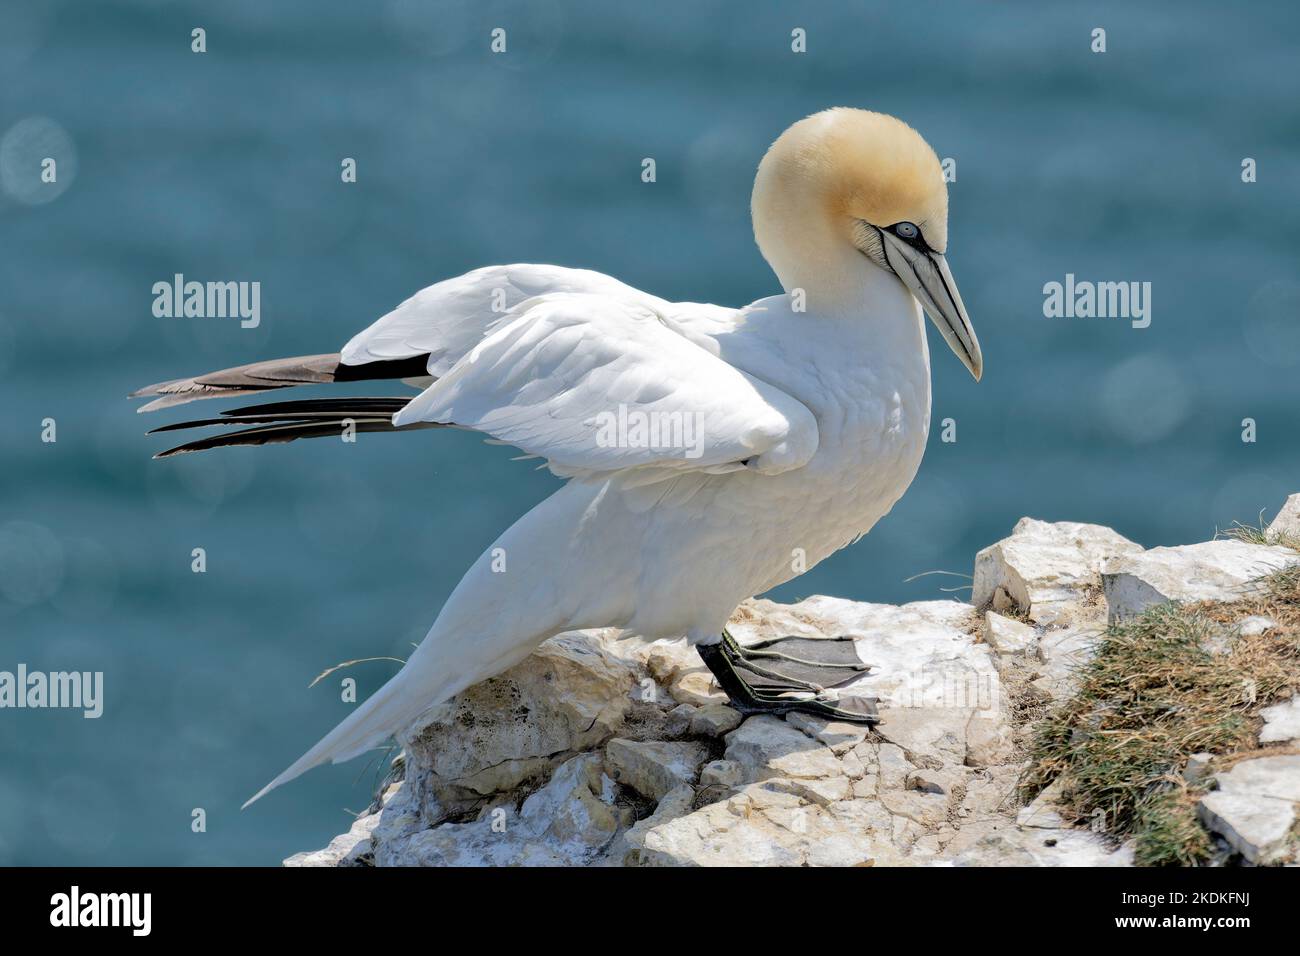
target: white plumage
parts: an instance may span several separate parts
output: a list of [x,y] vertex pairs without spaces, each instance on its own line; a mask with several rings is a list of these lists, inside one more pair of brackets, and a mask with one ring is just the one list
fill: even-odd
[[[352,339],[340,353],[348,366],[427,354],[431,384],[395,416],[394,423],[453,422],[517,446],[572,480],[510,527],[468,571],[401,672],[253,799],[321,762],[348,759],[415,724],[422,714],[463,689],[518,662],[549,636],[574,628],[619,626],[649,639],[682,636],[713,643],[737,604],[794,576],[864,534],[900,498],[921,463],[930,417],[930,369],[921,302],[977,378],[980,352],[942,255],[947,244],[946,193],[934,154],[911,128],[879,114],[837,109],[809,118],[786,132],[763,160],[754,194],[755,236],[786,290],[740,309],[665,301],[598,273],[540,265],[495,266],[439,283],[419,293]],[[599,426],[620,415],[700,424],[690,449],[597,439]],[[493,570],[493,554],[504,555],[505,571]]]

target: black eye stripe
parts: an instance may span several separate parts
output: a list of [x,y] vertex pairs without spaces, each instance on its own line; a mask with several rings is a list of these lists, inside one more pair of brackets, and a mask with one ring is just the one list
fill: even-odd
[[[919,250],[929,252],[930,248],[923,237],[920,228],[913,223],[905,221],[887,227],[888,231],[899,239]],[[909,231],[912,235],[906,235]]]
[[[883,227],[876,226],[864,219],[857,219],[858,228],[861,232],[855,242],[863,253],[881,265],[887,267],[880,243],[883,239],[883,233],[887,233],[922,253],[934,253],[932,249],[921,234],[919,226],[906,221]],[[916,229],[916,236],[909,238],[899,234],[898,228],[905,225],[909,225]],[[877,236],[874,244],[868,242],[868,237],[872,235]],[[863,248],[864,244],[875,245],[872,251]]]

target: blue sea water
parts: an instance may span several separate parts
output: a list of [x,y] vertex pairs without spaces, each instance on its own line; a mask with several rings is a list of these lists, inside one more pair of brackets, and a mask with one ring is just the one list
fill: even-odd
[[[348,658],[407,654],[473,557],[559,481],[466,432],[361,437],[356,447],[321,441],[149,461],[162,446],[124,395],[141,384],[269,357],[329,351],[420,287],[483,264],[534,260],[597,269],[669,298],[742,304],[778,289],[752,242],[747,203],[754,168],[766,145],[796,118],[831,105],[865,106],[901,115],[955,163],[948,255],[985,350],[985,380],[977,386],[935,335],[932,443],[913,488],[867,538],[774,593],[782,600],[820,593],[891,602],[941,597],[963,577],[914,575],[933,569],[969,574],[975,550],[1005,534],[1021,515],[1105,523],[1148,546],[1204,540],[1235,520],[1254,521],[1299,488],[1300,17],[1294,4],[781,3],[439,2],[57,1],[0,4],[0,669],[104,671],[106,714],[0,709],[0,864],[267,864],[328,841],[369,798],[377,768],[364,760],[316,771],[241,814],[239,804],[349,712],[334,681],[307,688],[320,670]],[[151,287],[173,277],[261,282],[262,324],[253,330],[231,320],[155,319]],[[1043,317],[1043,286],[1070,273],[1082,280],[1151,282],[1152,323]],[[379,661],[351,669],[365,697],[397,666]],[[32,185],[42,156],[57,158],[58,183]],[[358,183],[340,183],[341,158],[357,158]],[[507,53],[488,51],[493,28],[507,30]],[[807,53],[790,52],[792,28],[807,30]],[[656,158],[657,183],[641,182],[642,158]],[[207,53],[190,52],[193,28],[206,29]],[[1093,28],[1106,29],[1106,53],[1091,52]],[[1258,182],[1241,181],[1245,157],[1257,161]],[[957,442],[940,441],[943,418],[955,420]],[[191,550],[202,547],[208,570],[193,574]],[[41,442],[44,419],[56,421],[57,443]],[[206,833],[192,832],[193,809],[206,810]],[[1245,418],[1256,422],[1258,441],[1241,441]]]

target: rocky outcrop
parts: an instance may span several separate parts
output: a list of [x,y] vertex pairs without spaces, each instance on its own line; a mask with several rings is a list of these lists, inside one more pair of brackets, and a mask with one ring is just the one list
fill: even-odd
[[1300,540],[1300,493],[1290,495],[1266,530],[1267,533],[1275,538],[1281,536],[1287,536]]
[[1260,744],[1275,743],[1285,743],[1300,744],[1300,695],[1285,702],[1265,708],[1261,714],[1265,724],[1258,737]]
[[[373,807],[325,849],[292,857],[287,865],[838,865],[1132,865],[1133,852],[1077,824],[1051,786],[1025,807],[1015,797],[1035,713],[1070,694],[1077,668],[1091,656],[1107,625],[1157,601],[1228,597],[1253,574],[1300,559],[1291,549],[1224,540],[1148,551],[1104,526],[1026,519],[975,558],[973,604],[949,600],[884,606],[817,595],[792,606],[754,599],[737,610],[729,629],[742,644],[777,636],[850,636],[871,668],[841,692],[879,698],[881,723],[873,729],[800,715],[747,717],[730,707],[693,650],[680,641],[650,644],[606,631],[573,632],[552,640],[515,668],[460,695],[403,744],[401,770]],[[1219,787],[1201,800],[1199,817],[1242,858],[1253,863],[1277,861],[1293,850],[1295,807],[1300,800],[1300,756],[1260,756],[1218,775]],[[1260,741],[1293,742],[1300,730],[1295,701],[1266,711]]]
[[1011,536],[978,552],[975,562],[972,602],[978,607],[988,605],[998,612],[1015,607],[1036,623],[1047,625],[1063,623],[1088,603],[1087,596],[1101,587],[1100,570],[1104,561],[1121,555],[1141,553],[1142,547],[1104,526],[1066,522],[1049,523],[1025,517],[1017,523]]
[[560,764],[603,743],[623,725],[634,704],[634,682],[639,675],[614,654],[600,633],[563,635],[547,642],[522,665],[474,686],[438,710],[419,732],[404,743],[405,776],[419,793],[423,818],[432,825],[481,806],[484,801],[547,779]]
[[1199,544],[1156,549],[1106,560],[1101,576],[1111,622],[1131,619],[1152,606],[1174,600],[1184,602],[1205,600],[1230,601],[1238,598],[1247,584],[1265,573],[1295,562],[1296,553],[1288,548],[1270,547],[1233,540],[1218,540]]
[[1289,754],[1242,761],[1217,777],[1218,789],[1201,798],[1198,810],[1201,818],[1208,828],[1219,834],[1250,863],[1271,863],[1293,856],[1295,849],[1295,827],[1300,814],[1300,754]]

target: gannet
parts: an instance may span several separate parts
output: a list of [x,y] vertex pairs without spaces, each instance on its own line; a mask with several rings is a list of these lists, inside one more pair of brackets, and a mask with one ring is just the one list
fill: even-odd
[[543,460],[566,484],[514,523],[470,567],[401,671],[248,802],[322,763],[345,761],[419,725],[421,717],[459,692],[518,663],[546,639],[572,629],[615,627],[648,640],[687,637],[737,708],[745,714],[803,712],[870,723],[875,719],[872,700],[836,694],[834,687],[866,669],[851,644],[792,638],[743,647],[725,631],[728,619],[743,601],[789,580],[864,535],[904,493],[922,461],[931,415],[930,369],[923,310],[976,381],[982,374],[982,352],[947,263],[947,191],[938,158],[920,134],[891,115],[836,107],[797,121],[774,142],[759,164],[751,201],[754,238],[784,291],[741,308],[670,302],[594,271],[530,264],[485,267],[425,288],[352,338],[339,353],[270,361],[146,387],[132,396],[156,396],[140,412],[205,398],[247,395],[304,384],[400,379],[422,390],[412,398],[345,398],[279,402],[231,409],[218,418],[165,426],[157,432],[200,425],[252,425],[174,447],[156,458],[228,445],[266,444],[308,437],[453,426],[477,430]]

